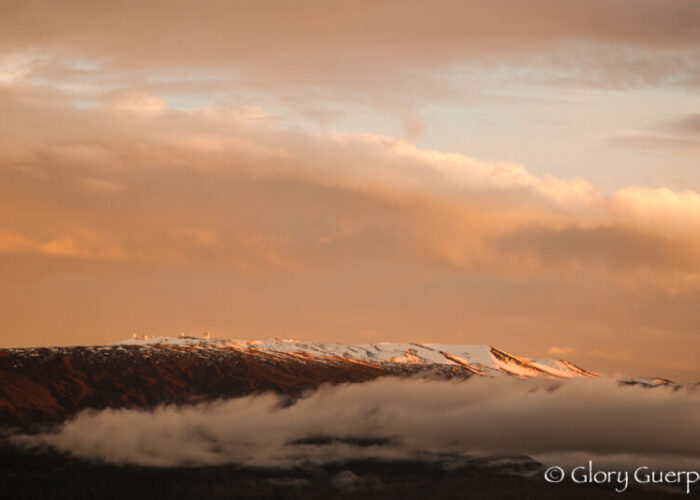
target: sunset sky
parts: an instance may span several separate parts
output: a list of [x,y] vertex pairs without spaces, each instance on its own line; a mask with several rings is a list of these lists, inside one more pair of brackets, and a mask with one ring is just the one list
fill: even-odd
[[284,2],[72,1],[0,0],[0,346],[98,344],[130,337],[132,332],[173,336],[182,332],[240,338],[288,337],[345,342],[394,341],[491,344],[526,356],[563,358],[606,373],[700,381],[700,2],[689,0],[560,0]]

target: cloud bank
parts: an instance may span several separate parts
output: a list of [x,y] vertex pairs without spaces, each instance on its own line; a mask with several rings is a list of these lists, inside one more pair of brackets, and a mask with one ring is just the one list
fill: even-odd
[[86,411],[60,426],[55,432],[31,436],[13,436],[14,442],[27,446],[50,446],[80,458],[152,466],[243,464],[253,466],[285,466],[360,458],[444,460],[466,454],[525,454],[550,460],[573,456],[612,461],[652,460],[671,468],[680,464],[700,464],[700,394],[695,390],[646,389],[620,386],[610,379],[553,381],[504,379],[483,379],[453,382],[386,378],[367,383],[325,387],[307,395],[289,406],[278,397],[270,394],[184,407],[160,407],[153,411],[127,410]]

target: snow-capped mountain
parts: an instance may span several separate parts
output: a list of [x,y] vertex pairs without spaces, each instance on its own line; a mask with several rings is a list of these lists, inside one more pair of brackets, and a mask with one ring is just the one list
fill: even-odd
[[248,341],[221,339],[204,339],[189,337],[174,338],[170,337],[154,337],[129,339],[112,345],[133,345],[161,349],[166,349],[173,346],[186,347],[202,350],[230,349],[242,351],[252,355],[262,353],[279,357],[295,357],[301,360],[312,360],[320,362],[341,359],[381,366],[390,365],[443,365],[462,368],[470,374],[483,375],[513,375],[522,377],[545,376],[560,378],[568,378],[580,376],[594,376],[598,374],[579,367],[565,360],[539,359],[531,359],[511,354],[489,345],[475,344],[442,344],[396,343],[384,342],[380,343],[346,344],[331,342],[305,342],[293,339],[276,339]]
[[350,345],[328,342],[304,342],[286,339],[254,341],[184,337],[179,338],[157,337],[136,339],[98,346],[0,349],[0,424],[22,425],[63,420],[86,408],[103,408],[150,407],[160,404],[179,404],[272,391],[293,398],[324,383],[364,382],[383,376],[425,376],[446,379],[499,376],[565,378],[597,375],[564,360],[540,360],[514,355],[489,345],[451,345],[404,343],[374,343]]

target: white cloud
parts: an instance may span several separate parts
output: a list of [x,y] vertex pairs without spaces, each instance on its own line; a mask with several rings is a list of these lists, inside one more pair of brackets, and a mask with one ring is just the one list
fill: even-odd
[[[622,455],[633,461],[641,456],[665,460],[665,466],[691,461],[700,466],[700,395],[697,391],[622,387],[610,378],[562,381],[475,378],[464,382],[385,378],[373,382],[320,388],[288,407],[276,395],[269,394],[183,407],[160,407],[153,411],[131,410],[86,411],[61,426],[55,433],[13,437],[15,442],[30,445],[48,445],[82,458],[156,466],[237,463],[262,466],[285,466],[302,461],[319,462],[365,457],[438,459],[441,453],[461,453],[484,454],[495,453],[547,456],[578,453],[588,457]],[[341,439],[327,446],[292,444],[297,440],[320,436]],[[387,439],[387,445],[358,447],[341,441],[354,438]]]

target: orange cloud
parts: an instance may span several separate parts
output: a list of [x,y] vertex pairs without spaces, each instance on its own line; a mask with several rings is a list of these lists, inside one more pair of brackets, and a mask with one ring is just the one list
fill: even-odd
[[548,353],[554,356],[560,356],[569,355],[576,351],[576,349],[571,347],[550,346],[547,350]]
[[166,112],[169,108],[168,103],[159,97],[141,92],[131,92],[121,97],[112,104],[113,109],[120,112],[128,113],[145,117],[156,117]]
[[[466,65],[549,68],[550,74],[535,76],[549,84],[622,87],[661,83],[697,87],[698,57],[697,25],[700,9],[693,0],[636,0],[633,10],[625,0],[596,0],[583,3],[564,0],[533,0],[525,5],[516,0],[413,2],[410,8],[398,1],[381,2],[360,1],[348,6],[314,0],[269,6],[212,0],[196,6],[185,1],[122,1],[118,6],[80,0],[63,1],[60,5],[36,0],[3,4],[5,14],[0,22],[0,53],[5,55],[0,64],[0,81],[12,84],[28,79],[50,81],[50,86],[79,94],[82,99],[102,86],[143,87],[181,89],[193,86],[193,75],[200,74],[197,91],[241,89],[275,91],[291,102],[303,93],[303,106],[311,114],[323,114],[313,102],[317,98],[372,104],[400,110],[403,116],[411,116],[414,101],[460,90],[435,77],[436,73]],[[118,105],[124,109],[150,114],[163,112],[163,104],[137,93]],[[173,81],[153,81],[153,73],[168,73]],[[99,68],[97,79],[80,66],[89,66]],[[415,120],[405,120],[415,137]]]

